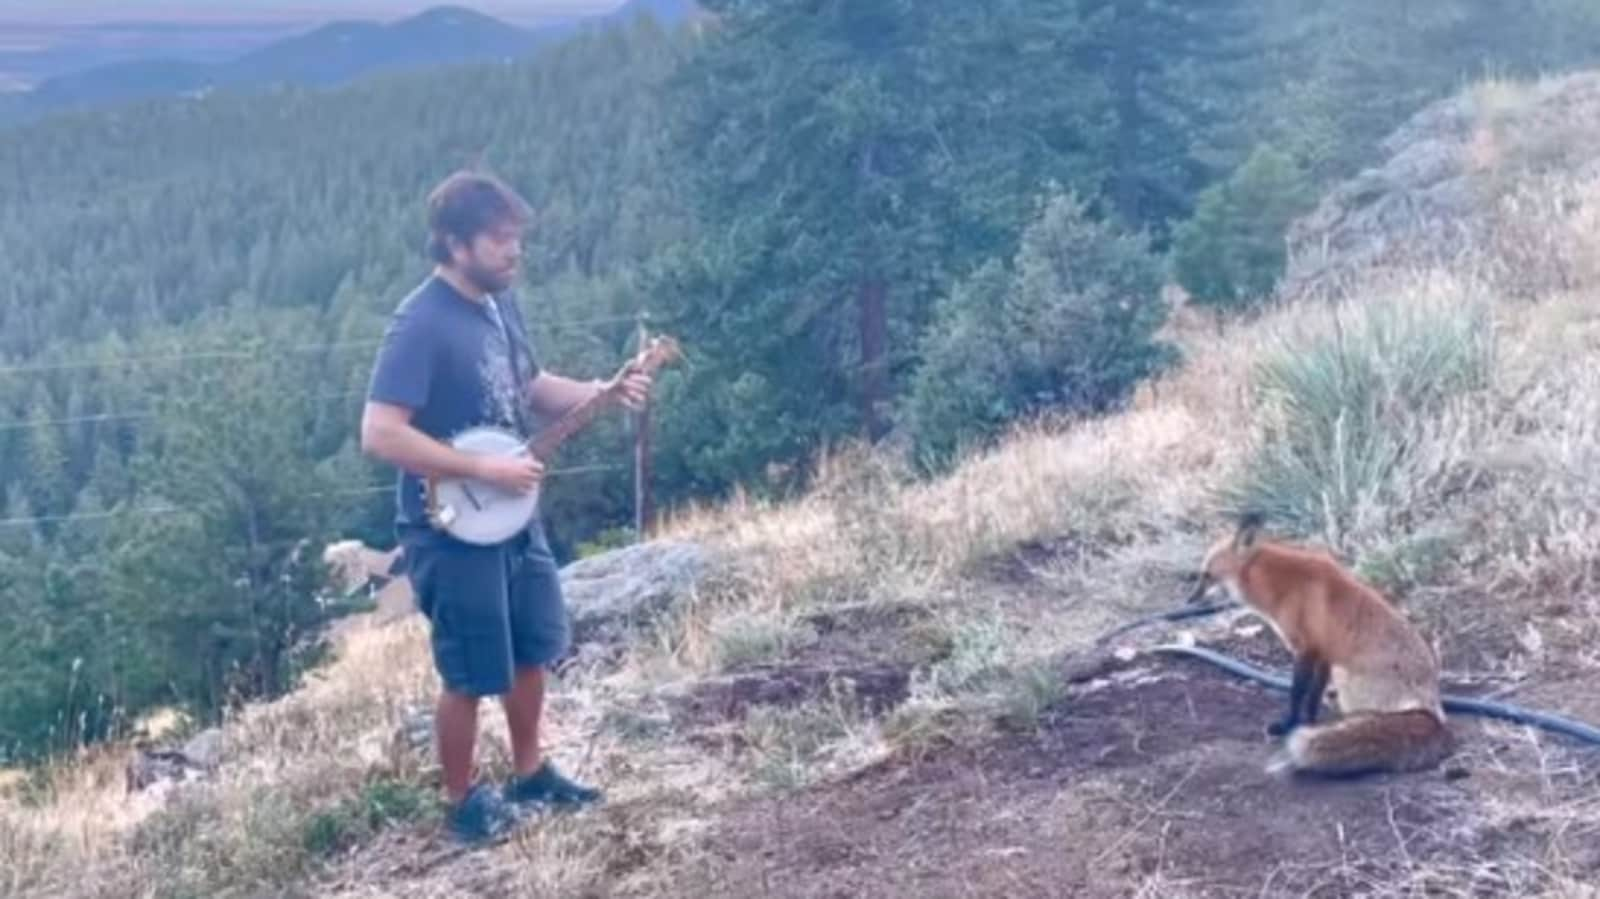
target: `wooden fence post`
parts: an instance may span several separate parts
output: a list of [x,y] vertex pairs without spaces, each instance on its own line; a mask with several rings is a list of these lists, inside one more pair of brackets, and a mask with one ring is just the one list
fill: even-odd
[[[653,517],[653,506],[651,494],[650,445],[650,407],[647,399],[645,406],[634,414],[635,431],[634,464],[635,526],[636,538],[639,542],[647,539],[649,526]],[[645,348],[648,338],[644,312],[638,314],[637,332],[639,352]]]

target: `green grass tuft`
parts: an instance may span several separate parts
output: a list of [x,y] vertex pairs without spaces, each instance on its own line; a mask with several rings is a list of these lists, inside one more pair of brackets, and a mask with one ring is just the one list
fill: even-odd
[[1488,304],[1470,296],[1400,296],[1334,311],[1332,327],[1311,335],[1281,335],[1255,366],[1253,384],[1259,421],[1249,465],[1223,491],[1223,502],[1234,513],[1248,508],[1262,511],[1281,528],[1344,546],[1353,534],[1372,533],[1420,511],[1416,500],[1447,475],[1460,456],[1450,444],[1462,435],[1448,421],[1469,406],[1469,399],[1489,386],[1493,362],[1493,330]]

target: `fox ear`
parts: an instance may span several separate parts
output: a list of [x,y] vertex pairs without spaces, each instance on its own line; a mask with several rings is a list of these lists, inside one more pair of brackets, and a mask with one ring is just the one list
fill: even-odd
[[1234,541],[1235,548],[1239,550],[1247,550],[1253,548],[1264,521],[1264,516],[1258,511],[1251,510],[1244,513],[1241,517]]

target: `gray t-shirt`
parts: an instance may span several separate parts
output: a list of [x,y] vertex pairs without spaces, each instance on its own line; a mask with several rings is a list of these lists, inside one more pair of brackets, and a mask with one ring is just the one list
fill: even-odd
[[[412,424],[442,442],[471,427],[490,424],[528,436],[531,423],[525,389],[539,371],[518,305],[506,297],[472,301],[435,273],[400,302],[384,335],[369,381],[368,399],[414,409]],[[426,520],[420,478],[402,469],[397,476],[396,513],[397,532],[402,539],[427,541],[438,534]]]

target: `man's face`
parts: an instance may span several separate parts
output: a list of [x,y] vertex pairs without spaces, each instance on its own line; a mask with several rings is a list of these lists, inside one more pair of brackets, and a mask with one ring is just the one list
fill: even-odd
[[457,269],[481,289],[487,292],[503,291],[512,284],[518,272],[524,231],[516,225],[498,225],[479,233],[466,248],[456,244],[454,257]]

